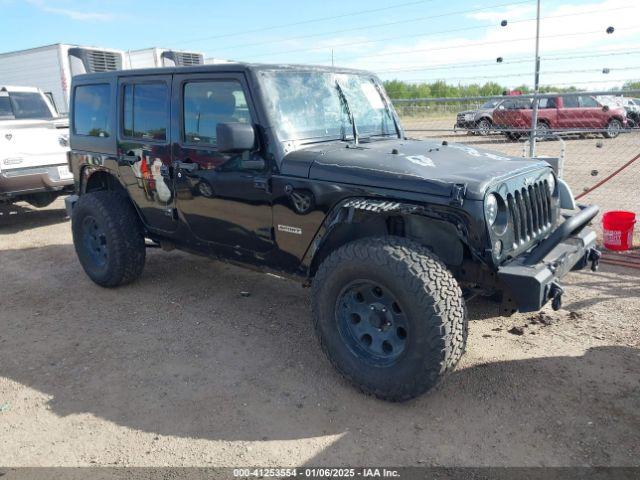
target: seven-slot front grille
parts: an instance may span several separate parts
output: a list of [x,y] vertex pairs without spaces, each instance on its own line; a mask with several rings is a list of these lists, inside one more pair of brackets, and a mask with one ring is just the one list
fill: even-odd
[[551,194],[549,190],[547,181],[545,180],[533,184],[519,189],[507,195],[507,202],[510,216],[513,224],[514,232],[514,237],[516,244],[525,243],[535,238],[543,233],[551,226],[552,220]]

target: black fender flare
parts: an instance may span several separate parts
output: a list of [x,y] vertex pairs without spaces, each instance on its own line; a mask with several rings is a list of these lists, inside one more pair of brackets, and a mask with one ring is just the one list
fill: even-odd
[[476,252],[470,244],[468,226],[463,216],[459,214],[453,209],[444,205],[424,205],[385,198],[351,197],[340,201],[329,211],[306,251],[301,262],[301,269],[308,277],[313,275],[313,268],[322,249],[338,226],[345,223],[352,223],[357,211],[383,215],[417,215],[449,223],[455,226],[458,237],[482,263],[485,263],[480,252]]
[[82,194],[86,192],[86,187],[92,177],[97,174],[109,175],[125,192],[127,188],[122,183],[119,174],[116,160],[99,155],[86,159],[87,160],[79,165],[78,186],[78,193]]

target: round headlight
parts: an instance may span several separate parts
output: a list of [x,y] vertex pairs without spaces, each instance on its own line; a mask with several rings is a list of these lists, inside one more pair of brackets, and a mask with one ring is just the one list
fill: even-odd
[[498,201],[496,195],[492,194],[488,194],[485,199],[485,213],[486,219],[491,227],[496,221],[498,214]]
[[556,181],[554,176],[551,172],[548,176],[547,181],[549,190],[552,196],[555,191]]

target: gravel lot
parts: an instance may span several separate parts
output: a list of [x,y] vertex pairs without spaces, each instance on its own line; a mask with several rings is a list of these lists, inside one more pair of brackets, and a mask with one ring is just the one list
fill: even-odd
[[[0,328],[0,464],[5,466],[116,465],[121,466],[400,465],[640,465],[640,272],[605,265],[599,273],[575,273],[568,276],[564,311],[547,311],[541,320],[525,314],[507,318],[495,317],[495,306],[477,299],[469,304],[471,322],[468,352],[455,372],[434,392],[405,404],[390,404],[364,396],[343,381],[322,355],[311,330],[309,291],[292,282],[177,252],[149,251],[144,277],[132,286],[107,291],[87,279],[75,256],[61,200],[44,210],[34,210],[26,206],[0,207],[0,262],[2,273]],[[523,327],[524,335],[507,333],[514,326]]]

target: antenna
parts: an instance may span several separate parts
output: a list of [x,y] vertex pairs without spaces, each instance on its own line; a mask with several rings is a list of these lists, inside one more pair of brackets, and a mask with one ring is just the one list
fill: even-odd
[[531,135],[529,151],[529,155],[532,159],[535,155],[536,145],[536,135],[539,100],[538,98],[539,88],[540,61],[539,52],[540,24],[540,0],[537,0],[536,25],[535,57],[534,84],[533,107],[531,125]]

